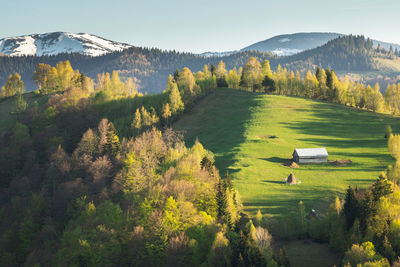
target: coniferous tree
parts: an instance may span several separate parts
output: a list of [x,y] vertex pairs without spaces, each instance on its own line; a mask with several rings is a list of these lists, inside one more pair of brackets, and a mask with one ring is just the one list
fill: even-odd
[[270,77],[271,76],[266,75],[263,80],[262,82],[262,86],[264,87],[265,92],[274,92],[276,89],[275,80]]
[[377,201],[382,197],[390,194],[393,193],[392,183],[389,181],[388,180],[386,176],[380,176],[378,180],[372,185],[372,191],[373,199],[375,202]]
[[361,217],[360,222],[361,230],[365,233],[367,229],[371,224],[373,219],[376,214],[376,201],[374,201],[374,198],[372,192],[368,189],[361,202],[360,219]]
[[214,64],[213,65],[212,63],[210,68],[211,74],[212,76],[216,76],[216,68]]
[[202,169],[206,170],[210,175],[213,175],[213,162],[206,156],[204,157],[203,158],[200,163]]
[[112,122],[109,122],[108,127],[107,135],[106,138],[105,151],[111,155],[114,156],[121,150],[121,145],[115,128]]
[[139,108],[137,108],[135,114],[134,118],[132,122],[131,127],[137,130],[138,131],[142,126],[142,121],[141,114]]
[[220,179],[217,185],[216,199],[217,205],[217,216],[219,219],[223,218],[226,214],[227,203],[226,194],[226,189],[222,180]]
[[358,201],[356,197],[354,189],[351,186],[347,189],[343,211],[346,218],[347,228],[350,229],[353,225],[355,220],[358,216],[359,212],[359,206]]
[[173,76],[175,82],[177,82],[179,79],[180,73],[179,69],[176,69]]

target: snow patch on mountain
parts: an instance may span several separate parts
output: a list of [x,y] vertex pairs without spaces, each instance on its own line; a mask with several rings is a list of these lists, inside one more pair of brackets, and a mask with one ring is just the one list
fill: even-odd
[[271,51],[271,53],[276,55],[279,56],[288,56],[296,54],[302,52],[303,50],[298,49],[282,48],[278,48],[276,49]]
[[54,55],[62,53],[78,53],[91,56],[99,56],[104,54],[122,50],[131,47],[131,45],[115,42],[93,35],[85,33],[81,33],[53,32],[54,33],[36,34],[0,39],[0,53],[12,56],[34,55],[38,56],[49,55]]
[[214,57],[222,57],[231,55],[236,53],[239,51],[228,51],[224,52],[205,52],[197,55],[207,58]]
[[289,38],[282,38],[284,39],[280,39],[279,42],[282,43],[291,41],[291,39]]

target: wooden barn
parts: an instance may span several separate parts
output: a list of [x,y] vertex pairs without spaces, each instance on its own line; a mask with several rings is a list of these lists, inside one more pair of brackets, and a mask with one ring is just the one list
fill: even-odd
[[328,158],[328,153],[326,149],[327,148],[310,148],[308,149],[296,149],[293,153],[293,161],[297,162],[298,163],[326,163]]

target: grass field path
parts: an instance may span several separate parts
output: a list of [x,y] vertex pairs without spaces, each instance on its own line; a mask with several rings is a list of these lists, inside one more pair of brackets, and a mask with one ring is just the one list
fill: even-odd
[[[397,118],[349,108],[339,105],[301,98],[250,93],[228,89],[218,89],[216,93],[205,98],[198,105],[174,125],[175,129],[185,131],[186,142],[191,145],[197,137],[205,147],[215,153],[216,165],[221,171],[221,177],[227,169],[233,178],[235,187],[239,190],[247,212],[252,215],[259,209],[267,216],[287,216],[296,211],[298,201],[303,200],[307,211],[312,208],[323,212],[329,202],[337,195],[341,197],[349,185],[364,188],[370,185],[387,166],[394,162],[387,151],[384,135],[386,125],[391,124],[394,131],[399,129],[400,122]],[[282,164],[289,161],[295,148],[312,148],[315,147],[327,147],[330,161],[341,159],[351,160],[353,163],[345,167],[335,167],[330,164],[314,165],[302,165],[297,169],[291,169]],[[289,186],[282,182],[292,171],[301,184]]]

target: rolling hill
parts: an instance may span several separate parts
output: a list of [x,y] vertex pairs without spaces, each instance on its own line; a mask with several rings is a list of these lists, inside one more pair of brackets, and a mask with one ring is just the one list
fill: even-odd
[[[340,105],[294,97],[274,95],[257,94],[228,89],[221,89],[200,102],[194,109],[180,119],[174,126],[176,130],[184,132],[187,144],[192,144],[197,137],[207,150],[209,149],[215,153],[216,165],[223,175],[227,170],[233,178],[234,186],[238,188],[247,212],[254,215],[259,208],[265,216],[274,217],[290,216],[297,211],[297,204],[301,199],[308,210],[315,209],[319,212],[325,211],[329,202],[337,196],[342,197],[349,185],[364,188],[368,187],[388,165],[394,162],[388,152],[384,133],[386,125],[391,125],[396,132],[400,129],[399,119],[390,116],[347,108]],[[342,160],[352,160],[351,164],[341,167],[334,166],[330,163],[317,165],[302,165],[296,170],[283,165],[290,162],[294,148],[313,148],[315,147],[326,147],[329,154],[329,161]],[[282,182],[293,172],[301,184],[290,186]]]

